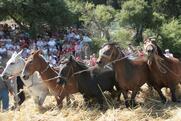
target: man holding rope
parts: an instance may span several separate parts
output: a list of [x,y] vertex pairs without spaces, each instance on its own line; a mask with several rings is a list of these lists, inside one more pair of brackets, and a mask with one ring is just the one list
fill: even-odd
[[[9,107],[9,96],[8,93],[9,95],[8,90],[13,96],[13,88],[11,87],[10,80],[6,81],[3,80],[1,76],[0,79],[0,102],[2,99],[3,111],[2,109],[3,112],[8,111]],[[0,75],[2,73],[4,68],[1,66],[0,67]]]

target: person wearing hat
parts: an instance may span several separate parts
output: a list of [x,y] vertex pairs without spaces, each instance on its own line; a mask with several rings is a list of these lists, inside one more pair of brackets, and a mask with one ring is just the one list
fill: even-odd
[[[11,86],[10,81],[4,81],[0,75],[0,102],[1,100],[2,102],[3,108],[2,106],[3,110],[2,111],[4,112],[8,110],[9,108],[9,91],[12,95],[13,93],[13,88]],[[2,73],[4,68],[1,66],[0,67],[0,74]]]
[[165,57],[169,58],[174,56],[173,55],[173,54],[169,52],[169,49],[166,49],[165,51],[165,55],[164,53]]

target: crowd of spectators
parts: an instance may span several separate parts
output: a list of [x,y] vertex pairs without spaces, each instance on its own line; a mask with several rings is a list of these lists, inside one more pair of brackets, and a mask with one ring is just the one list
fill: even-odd
[[52,66],[56,66],[62,58],[67,57],[72,54],[74,55],[77,60],[85,62],[84,60],[90,59],[88,60],[90,61],[88,65],[95,65],[95,54],[91,55],[91,52],[92,40],[89,36],[89,34],[80,29],[74,27],[66,28],[59,32],[49,32],[49,31],[45,29],[43,33],[39,35],[34,39],[30,38],[28,33],[20,31],[19,27],[16,24],[9,26],[6,24],[0,24],[0,59],[11,56],[14,51],[19,51],[23,49],[22,57],[25,58],[31,53],[31,50],[41,50],[43,55],[47,61],[49,61]]

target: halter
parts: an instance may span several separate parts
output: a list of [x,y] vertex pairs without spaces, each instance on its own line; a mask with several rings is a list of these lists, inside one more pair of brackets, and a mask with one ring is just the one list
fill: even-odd
[[42,74],[47,71],[50,66],[48,65],[50,64],[48,64],[45,69],[41,72],[40,73]]
[[148,46],[152,46],[155,50],[155,53],[158,54],[157,48],[154,44],[153,45],[150,41],[149,44],[146,45],[145,50],[147,51]]
[[110,60],[113,54],[114,50],[114,48],[113,48],[110,55],[107,55],[103,53],[102,52],[100,56],[103,57],[108,58],[106,59]]

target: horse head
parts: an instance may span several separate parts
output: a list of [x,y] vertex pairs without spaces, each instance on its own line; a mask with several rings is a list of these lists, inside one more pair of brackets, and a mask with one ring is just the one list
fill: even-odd
[[36,71],[38,71],[40,74],[47,70],[47,69],[49,66],[49,65],[40,54],[41,52],[38,50],[33,53],[26,59],[25,64],[24,71],[23,69],[22,75],[24,79],[25,80],[29,79],[30,76]]
[[2,74],[3,79],[7,79],[12,76],[15,76],[20,75],[23,69],[25,64],[24,60],[21,56],[21,55],[23,51],[22,49],[22,51],[18,52],[20,53],[14,52],[11,57],[6,64],[6,66]]
[[117,59],[119,56],[120,55],[119,48],[118,48],[116,43],[108,43],[104,45],[103,46],[99,51],[99,56],[97,60],[97,64],[100,66],[103,66],[112,61]]
[[61,83],[68,82],[73,77],[75,73],[82,70],[87,69],[87,68],[83,63],[79,62],[76,61],[73,56],[70,56],[69,60],[68,60],[65,62],[64,62],[62,67],[59,73],[60,79],[58,81],[59,85]]
[[163,55],[161,50],[158,46],[155,41],[148,41],[150,42],[146,42],[144,45],[145,52],[147,53],[148,57],[148,64],[150,65],[155,58],[156,60],[156,57],[160,56],[161,57],[165,56]]

